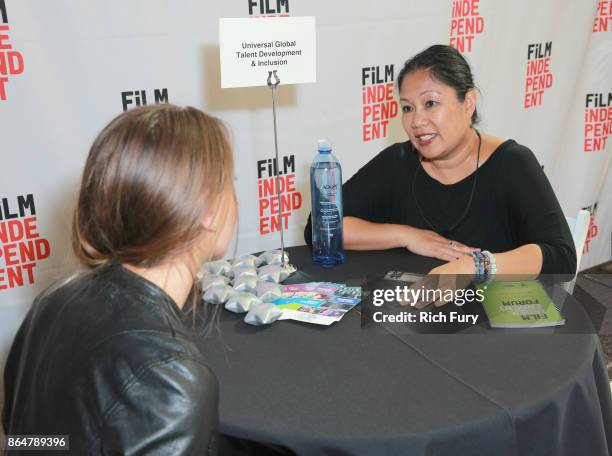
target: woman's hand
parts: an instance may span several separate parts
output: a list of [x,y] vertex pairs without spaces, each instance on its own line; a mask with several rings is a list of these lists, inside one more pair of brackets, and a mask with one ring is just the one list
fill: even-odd
[[[421,309],[433,303],[437,308],[452,301],[449,296],[453,296],[456,290],[464,289],[470,284],[474,277],[475,273],[475,266],[471,257],[463,256],[462,258],[442,265],[433,269],[422,279],[412,285],[411,288],[415,289],[432,290],[440,290],[442,299],[434,300],[430,300],[424,299],[415,303],[405,302],[400,303],[403,305],[413,304],[415,308]],[[435,296],[435,293],[430,293],[430,296]],[[426,297],[427,293],[420,295]]]
[[428,275],[440,275],[442,276],[459,275],[468,277],[470,281],[473,279],[476,272],[474,262],[471,256],[464,256],[457,260],[449,262],[440,266],[436,267],[429,271]]
[[406,238],[405,247],[410,251],[419,255],[436,258],[446,261],[452,262],[461,258],[468,256],[474,251],[478,251],[481,249],[467,246],[454,240],[448,239],[440,235],[433,231],[410,227],[409,235]]

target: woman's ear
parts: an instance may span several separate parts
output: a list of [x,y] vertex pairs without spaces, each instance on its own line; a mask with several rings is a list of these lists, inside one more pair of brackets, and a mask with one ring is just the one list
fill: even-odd
[[206,211],[202,221],[202,227],[206,233],[213,234],[217,232],[219,228],[219,208],[223,206],[223,201],[220,199],[215,201],[210,205]]
[[214,233],[218,230],[218,226],[216,222],[214,221],[214,217],[208,215],[203,219],[202,224],[203,227],[206,232]]
[[466,113],[470,119],[475,111],[477,103],[477,98],[478,98],[476,89],[472,88],[466,92],[464,103],[465,109],[466,109]]

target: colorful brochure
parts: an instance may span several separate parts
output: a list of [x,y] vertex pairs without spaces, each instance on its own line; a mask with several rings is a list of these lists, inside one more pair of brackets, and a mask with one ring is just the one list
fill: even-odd
[[565,325],[565,320],[541,284],[537,281],[526,281],[510,282],[497,281],[486,284],[482,284],[477,287],[483,291],[484,297],[483,306],[492,328],[533,328]]
[[314,324],[329,325],[339,320],[351,309],[361,301],[361,287],[348,287],[343,284],[324,282],[312,282],[302,284],[282,285],[282,297],[272,303],[282,309],[284,314],[278,319],[291,319]]

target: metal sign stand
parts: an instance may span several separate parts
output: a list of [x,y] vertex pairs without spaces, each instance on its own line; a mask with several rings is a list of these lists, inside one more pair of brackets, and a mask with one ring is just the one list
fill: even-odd
[[284,235],[284,226],[282,218],[282,207],[280,187],[279,168],[280,160],[279,162],[278,145],[277,125],[276,114],[276,87],[280,84],[280,80],[277,74],[277,70],[268,71],[267,85],[270,87],[272,95],[272,104],[274,132],[275,160],[276,159],[275,173],[276,189],[279,212],[280,238],[281,240],[281,252],[282,268],[288,268],[288,262],[285,254]]

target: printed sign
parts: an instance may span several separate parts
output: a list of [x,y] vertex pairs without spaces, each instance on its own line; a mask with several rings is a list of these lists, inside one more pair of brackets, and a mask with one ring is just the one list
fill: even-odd
[[9,198],[0,198],[0,294],[3,290],[16,288],[34,284],[36,280],[35,270],[41,261],[50,257],[51,247],[49,240],[41,236],[38,229],[38,221],[33,194],[18,195],[15,199]]
[[264,19],[240,18],[219,18],[219,31],[221,74],[221,88],[260,86],[266,86],[269,72],[275,70],[281,84],[292,84],[316,82],[316,34],[314,17],[272,17]]

